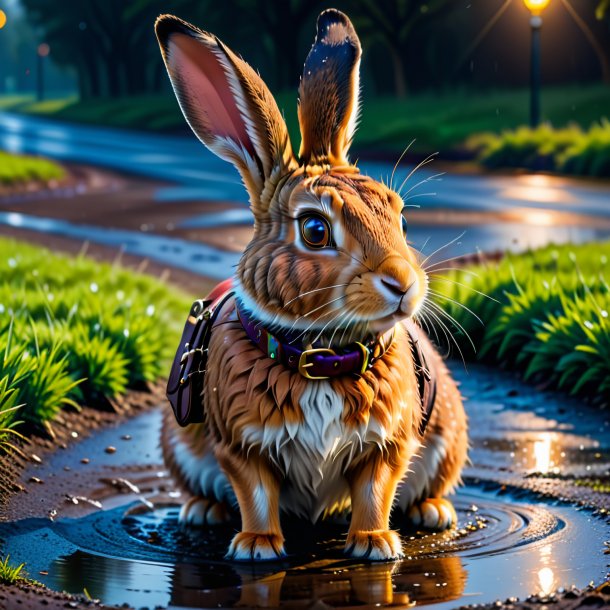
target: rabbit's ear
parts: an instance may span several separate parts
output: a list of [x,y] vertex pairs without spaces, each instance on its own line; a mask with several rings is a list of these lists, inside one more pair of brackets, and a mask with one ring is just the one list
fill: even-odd
[[276,182],[280,176],[297,165],[293,155],[285,122],[272,95],[257,73],[215,37],[171,15],[163,15],[156,20],[155,29],[170,79],[184,116],[198,138],[217,155],[236,165],[249,192],[254,211],[268,205],[263,194],[268,184]]
[[319,15],[317,23],[317,36],[305,62],[299,93],[299,118],[302,140],[299,160],[304,164],[348,165],[347,153],[356,128],[359,108],[359,69],[361,53],[361,46],[354,28],[346,15],[335,9],[328,9]]

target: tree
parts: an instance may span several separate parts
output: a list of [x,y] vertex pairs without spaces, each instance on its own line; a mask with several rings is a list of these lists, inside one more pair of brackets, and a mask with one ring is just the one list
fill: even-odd
[[371,40],[379,39],[389,52],[393,68],[394,88],[396,96],[402,98],[406,96],[407,90],[406,61],[409,54],[409,43],[414,29],[449,5],[450,0],[430,0],[424,4],[419,0],[355,0],[353,13],[358,31],[362,32],[364,38]]
[[193,14],[192,4],[196,4],[197,12],[208,14],[214,13],[212,0],[200,0],[196,3],[185,0],[135,0],[128,2],[121,0],[81,0],[77,2],[50,2],[46,0],[22,0],[22,4],[32,22],[40,29],[45,40],[51,46],[53,59],[60,64],[74,67],[77,73],[81,98],[98,97],[114,97],[158,91],[165,83],[163,76],[163,66],[153,30],[154,19],[161,13],[169,9],[179,13]]

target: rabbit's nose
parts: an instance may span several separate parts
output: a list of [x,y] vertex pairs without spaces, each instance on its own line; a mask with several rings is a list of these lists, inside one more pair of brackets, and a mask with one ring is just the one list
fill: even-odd
[[410,264],[399,256],[394,256],[386,258],[378,268],[381,284],[392,293],[397,296],[401,296],[406,293],[416,280],[416,276]]

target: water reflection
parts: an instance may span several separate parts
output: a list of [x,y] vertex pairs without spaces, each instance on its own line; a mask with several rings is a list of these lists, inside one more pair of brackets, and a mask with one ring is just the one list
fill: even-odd
[[540,438],[533,443],[533,452],[535,463],[534,468],[536,472],[544,474],[548,473],[553,463],[551,459],[551,455],[553,434],[548,432],[540,433]]
[[538,577],[540,589],[539,593],[544,596],[547,596],[554,592],[556,588],[556,584],[553,570],[549,567],[543,567],[538,572]]

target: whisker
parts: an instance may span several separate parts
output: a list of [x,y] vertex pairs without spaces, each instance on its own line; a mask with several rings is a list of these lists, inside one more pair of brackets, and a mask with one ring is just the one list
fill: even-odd
[[425,258],[421,265],[425,269],[426,269],[424,266],[427,261],[435,254],[451,245],[462,238],[466,233],[466,231],[463,231],[462,233],[453,239],[442,246],[438,248]]
[[422,180],[410,188],[405,194],[405,196],[409,195],[413,190],[424,184],[428,182],[435,181],[440,181],[442,176],[443,176],[447,173],[445,172],[442,172],[435,174]]
[[447,296],[430,289],[429,288],[429,293],[438,298],[442,298],[462,308],[469,313],[474,317],[480,322],[483,327],[485,324],[481,318],[470,309],[466,306],[460,302]]
[[[447,276],[439,274],[435,274],[435,272],[452,271],[458,271],[461,273],[465,273],[480,279],[480,275],[475,272],[465,268],[453,267],[445,267],[441,268],[436,268],[432,270],[434,271],[427,274],[434,277],[442,277],[446,278]],[[435,264],[427,268],[426,271],[437,265]]]
[[454,317],[449,314],[441,307],[438,304],[431,300],[427,301],[431,306],[448,320],[461,330],[466,337],[470,343],[472,347],[475,354],[477,353],[476,347],[472,339],[469,334],[465,329]]
[[431,281],[442,281],[458,285],[464,288],[472,291],[479,295],[488,299],[498,304],[502,304],[500,301],[489,295],[472,287],[452,279],[439,275],[431,274],[434,279]]
[[331,304],[344,298],[344,295],[342,295],[325,303],[317,307],[303,315],[303,317],[307,318],[308,317],[313,313]]
[[448,337],[452,340],[457,349],[459,353],[464,366],[467,371],[466,362],[464,356],[455,338],[450,330],[439,316],[435,312],[428,308],[428,313],[440,324],[442,328],[444,328],[446,333],[448,333]]
[[[404,202],[414,199],[418,197],[433,197],[437,196],[437,192],[429,192],[425,193],[415,193],[412,195],[403,199]],[[411,206],[409,207],[413,207],[415,206]],[[418,206],[416,207],[420,207],[422,206]]]
[[298,299],[310,294],[317,292],[334,288],[343,287],[348,285],[348,283],[342,283],[334,285],[318,288],[302,293],[285,303],[282,308],[286,307]]
[[331,346],[334,339],[335,335],[341,326],[342,323],[345,318],[346,320],[349,315],[349,311],[345,312],[341,312],[340,316],[342,319],[336,326],[331,337],[328,345]]
[[400,163],[405,155],[417,139],[413,139],[402,152],[394,166],[393,170],[390,177],[389,184],[389,188],[393,190],[393,185],[395,173]]
[[418,164],[407,176],[403,181],[397,191],[400,197],[401,196],[401,192],[403,188],[407,182],[417,171],[433,161],[439,153],[435,152],[430,155],[425,159]]

